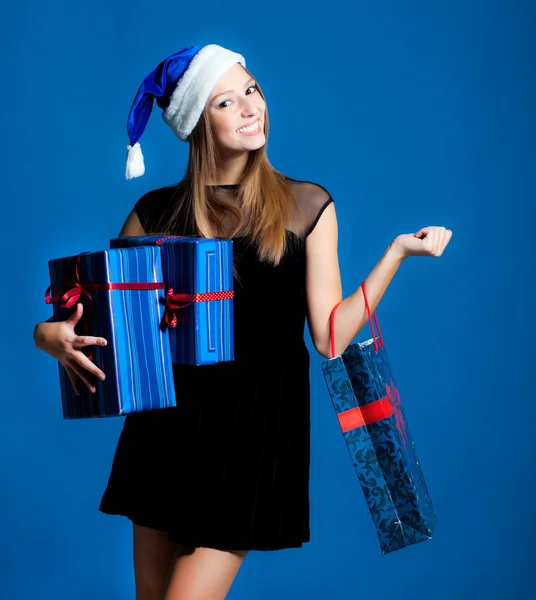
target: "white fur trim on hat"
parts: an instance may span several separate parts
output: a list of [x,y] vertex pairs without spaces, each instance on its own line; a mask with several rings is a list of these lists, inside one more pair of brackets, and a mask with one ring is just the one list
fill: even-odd
[[212,90],[222,75],[236,63],[241,63],[245,68],[246,62],[243,56],[215,44],[210,44],[202,48],[191,61],[188,68],[180,78],[176,87],[171,96],[169,105],[162,114],[163,119],[175,132],[179,139],[186,141],[199,119]]

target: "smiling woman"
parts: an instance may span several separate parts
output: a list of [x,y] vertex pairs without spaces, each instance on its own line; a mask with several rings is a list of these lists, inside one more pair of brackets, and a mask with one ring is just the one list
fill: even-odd
[[[104,513],[125,515],[134,523],[137,591],[150,590],[143,598],[159,598],[167,584],[167,598],[223,598],[248,551],[300,547],[309,540],[309,477],[310,443],[309,354],[303,338],[307,309],[306,286],[306,240],[333,201],[328,191],[315,183],[296,180],[276,171],[267,159],[268,113],[263,92],[241,56],[219,47],[187,48],[163,62],[141,86],[129,116],[130,151],[141,153],[138,140],[144,128],[147,89],[168,90],[156,99],[164,112],[164,118],[180,139],[189,142],[190,153],[185,175],[179,183],[147,192],[138,200],[119,235],[154,234],[233,238],[234,267],[235,361],[200,367],[173,365],[179,403],[175,409],[127,416],[100,508]],[[168,584],[163,576],[170,566]]]
[[[121,237],[153,234],[233,238],[235,360],[208,365],[173,365],[177,407],[126,416],[99,510],[125,516],[134,523],[134,553],[137,600],[224,599],[248,551],[298,548],[310,541],[309,516],[310,413],[309,353],[303,337],[306,318],[316,351],[329,357],[330,313],[338,303],[336,330],[340,353],[367,321],[361,286],[343,301],[337,249],[337,222],[333,198],[320,184],[293,179],[273,169],[267,157],[268,109],[258,82],[247,69],[243,56],[217,45],[189,46],[166,58],[142,81],[126,121],[129,140],[126,174],[128,179],[145,173],[140,144],[155,99],[165,120],[180,140],[189,142],[189,157],[184,177],[178,183],[147,192],[135,203],[120,232]],[[373,313],[402,260],[409,255],[440,255],[453,233],[443,228],[431,227],[395,238],[366,280],[369,306]],[[103,340],[77,336],[73,330],[82,313],[78,311],[66,322],[37,324],[35,343],[69,369],[73,386],[90,385],[86,369],[96,369],[80,349]]]

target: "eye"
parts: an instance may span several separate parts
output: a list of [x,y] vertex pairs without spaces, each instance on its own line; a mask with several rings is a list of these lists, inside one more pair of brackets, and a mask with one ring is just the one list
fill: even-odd
[[[227,106],[224,106],[226,102],[232,102],[229,100],[227,100],[222,102],[217,106],[220,108],[224,108]],[[246,91],[253,88],[256,92],[257,90],[257,86],[255,85],[250,85],[246,90]],[[249,93],[248,95],[250,95]]]

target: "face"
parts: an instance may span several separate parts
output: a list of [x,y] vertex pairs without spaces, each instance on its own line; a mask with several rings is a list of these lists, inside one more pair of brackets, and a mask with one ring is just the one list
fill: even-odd
[[207,113],[216,145],[220,151],[226,154],[254,150],[263,146],[266,142],[264,130],[265,103],[257,89],[255,80],[250,75],[238,62],[222,76],[212,91],[206,105]]

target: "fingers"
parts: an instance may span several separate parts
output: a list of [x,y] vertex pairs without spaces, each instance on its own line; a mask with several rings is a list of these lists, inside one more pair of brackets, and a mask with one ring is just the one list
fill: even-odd
[[444,228],[438,227],[434,227],[431,232],[432,250],[431,254],[434,256],[440,256],[442,253],[442,243],[441,245],[442,229]]
[[87,386],[91,393],[95,393],[96,389],[94,385],[90,382],[88,372],[77,363],[78,362],[73,361],[70,365],[72,369],[76,374]]
[[421,238],[424,236],[425,236],[430,233],[431,230],[433,230],[433,227],[431,226],[427,227],[424,227],[414,234],[415,237]]
[[91,373],[102,380],[104,380],[105,376],[104,372],[100,369],[91,361],[80,351],[74,350],[71,354],[71,356],[74,360],[76,365]]
[[81,317],[83,313],[83,304],[81,303],[77,303],[75,309],[74,313],[65,321],[74,327],[77,324]]
[[429,253],[434,256],[441,256],[452,235],[452,231],[440,226],[430,226],[420,230],[416,235],[417,236],[422,233],[427,233],[426,240],[429,240]]
[[452,231],[447,229],[443,227],[437,227],[438,235],[436,251],[436,256],[441,256],[445,248],[449,242],[452,235]]
[[71,367],[68,365],[63,365],[70,380],[73,386],[74,392],[75,390],[76,395],[80,395],[80,389],[79,384],[78,377]]
[[442,228],[440,234],[439,245],[441,254],[442,253],[448,242],[448,230],[445,229],[447,228]]
[[73,348],[77,349],[77,350],[89,345],[93,345],[106,346],[108,341],[102,337],[86,336],[76,336],[75,340],[73,343]]

